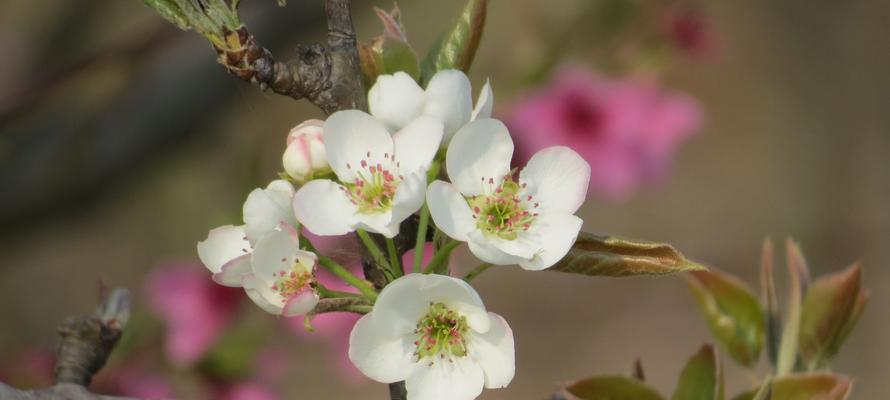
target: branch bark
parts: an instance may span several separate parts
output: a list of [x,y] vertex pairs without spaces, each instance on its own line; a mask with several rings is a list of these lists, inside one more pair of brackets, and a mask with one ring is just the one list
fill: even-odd
[[328,28],[327,46],[315,45],[297,47],[297,58],[284,62],[277,60],[268,49],[261,46],[253,35],[243,26],[234,32],[224,29],[223,35],[238,44],[228,49],[217,47],[218,61],[232,74],[241,79],[256,84],[263,90],[270,89],[276,93],[297,99],[305,98],[320,108],[327,114],[346,109],[356,109],[367,110],[367,103],[363,85],[357,48],[356,36],[350,13],[349,0],[326,0],[325,6]]

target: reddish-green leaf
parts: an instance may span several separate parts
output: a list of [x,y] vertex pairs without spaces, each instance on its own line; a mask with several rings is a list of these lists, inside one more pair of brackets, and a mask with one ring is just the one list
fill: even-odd
[[695,297],[713,334],[721,345],[733,359],[744,366],[751,367],[755,365],[762,349],[764,337],[764,317],[758,300],[751,289],[738,278],[722,272],[714,270],[692,272],[688,281]]
[[765,337],[768,357],[771,364],[776,366],[781,337],[781,323],[774,279],[774,266],[773,268],[774,256],[773,246],[771,240],[765,239],[763,244],[761,260],[761,298],[764,303],[766,323],[765,330]]
[[592,377],[575,382],[566,388],[566,392],[580,400],[661,400],[663,399],[656,391],[637,379],[620,376],[602,376],[600,377]]
[[384,29],[383,34],[373,39],[368,44],[360,43],[358,47],[360,62],[365,81],[365,86],[369,88],[375,83],[378,75],[385,74],[392,74],[399,71],[405,72],[417,81],[420,76],[418,57],[409,43],[400,20],[400,11],[396,6],[392,11],[388,12],[375,7],[375,12],[382,22]]
[[[865,304],[865,298],[861,293],[861,268],[857,263],[845,270],[816,280],[809,286],[803,301],[799,342],[799,350],[803,361],[812,367],[820,366],[836,354],[846,336],[855,324],[855,320]],[[850,321],[854,322],[848,325]]]
[[686,271],[706,270],[706,267],[686,259],[683,255],[668,244],[649,242],[597,235],[582,232],[571,249],[565,257],[554,265],[550,270],[593,276],[605,276],[618,277],[644,275],[660,275]]
[[432,47],[424,58],[421,66],[422,82],[426,83],[437,71],[449,69],[459,69],[468,72],[473,60],[483,32],[486,19],[488,0],[468,0],[456,24],[444,33]]
[[694,355],[689,359],[680,376],[677,387],[671,399],[674,400],[723,400],[722,370],[712,345],[705,345]]
[[[769,384],[768,399],[779,400],[843,400],[847,399],[852,389],[852,381],[849,377],[831,374],[809,374],[805,375],[790,375],[772,380]],[[732,400],[752,400],[756,399],[757,390],[753,390],[737,396]]]
[[790,238],[786,240],[787,265],[789,276],[789,301],[787,317],[781,340],[776,370],[778,376],[789,374],[794,370],[797,363],[798,353],[798,345],[802,308],[802,300],[804,288],[808,284],[809,276],[807,265],[799,246]]

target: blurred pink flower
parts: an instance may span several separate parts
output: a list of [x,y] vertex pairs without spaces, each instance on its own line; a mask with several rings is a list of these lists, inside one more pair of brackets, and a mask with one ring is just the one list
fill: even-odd
[[103,371],[105,378],[94,385],[98,392],[116,395],[144,398],[159,399],[171,399],[175,398],[174,389],[167,380],[163,377],[138,366],[124,366],[108,371]]
[[55,353],[49,349],[34,347],[30,347],[25,349],[21,352],[0,364],[0,382],[8,384],[21,389],[40,388],[53,385],[53,373],[56,360]]
[[182,366],[192,364],[200,359],[220,336],[234,315],[241,295],[240,290],[221,286],[214,283],[200,264],[186,263],[170,263],[156,268],[148,277],[145,286],[145,291],[149,306],[152,310],[166,325],[165,350],[167,358],[175,364]]
[[701,11],[693,9],[685,9],[677,7],[673,7],[666,10],[663,18],[664,34],[673,46],[686,55],[699,58],[713,55],[716,49],[716,38],[707,20]]
[[226,400],[277,400],[281,398],[278,394],[262,385],[257,382],[248,381],[237,384],[227,389],[219,398]]
[[665,175],[677,146],[700,129],[703,116],[698,102],[686,94],[668,91],[649,81],[634,79],[610,79],[598,76],[585,69],[576,67],[560,69],[548,86],[517,101],[506,118],[517,146],[515,161],[523,164],[537,151],[548,146],[565,145],[577,151],[591,166],[590,189],[613,201],[625,200],[642,184],[652,182]]

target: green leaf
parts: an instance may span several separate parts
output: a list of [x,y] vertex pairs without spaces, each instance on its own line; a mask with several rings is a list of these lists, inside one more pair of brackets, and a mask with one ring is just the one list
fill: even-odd
[[[768,383],[769,387],[768,396],[764,399],[787,400],[844,400],[848,398],[852,388],[852,381],[849,377],[832,374],[808,374],[806,375],[789,375],[781,378],[777,378]],[[736,396],[733,400],[757,400],[757,389]]]
[[764,337],[764,317],[758,299],[747,285],[736,277],[717,271],[693,271],[689,276],[688,282],[712,333],[723,348],[735,361],[744,366],[751,367],[756,364],[762,348]]
[[763,245],[761,260],[761,297],[765,305],[766,323],[766,342],[767,352],[770,363],[774,366],[777,364],[778,355],[781,337],[781,323],[774,279],[774,252],[771,240],[765,239]]
[[[845,270],[816,280],[809,287],[803,300],[799,341],[799,349],[802,360],[813,368],[821,366],[837,353],[850,330],[864,307],[865,297],[861,295],[861,268],[857,263]],[[847,325],[853,319],[853,324]]]
[[165,19],[183,30],[188,30],[190,26],[188,19],[179,7],[171,0],[143,0],[144,4],[153,9]]
[[722,375],[719,363],[712,345],[704,345],[698,352],[689,359],[680,376],[677,387],[671,399],[674,400],[723,400],[723,395]]
[[392,74],[399,71],[407,72],[415,81],[420,79],[420,70],[417,55],[409,43],[400,20],[400,12],[397,6],[390,13],[375,7],[375,12],[382,22],[384,29],[383,34],[375,38],[369,44],[359,43],[359,54],[366,87],[370,88],[376,81],[377,77],[382,74]]
[[421,65],[421,82],[425,84],[437,71],[449,69],[459,69],[468,73],[483,33],[486,17],[488,0],[468,0],[456,24],[441,35],[426,55]]
[[778,376],[789,374],[794,370],[797,363],[799,334],[800,330],[803,286],[808,283],[808,269],[802,253],[798,245],[789,238],[786,242],[786,259],[789,276],[789,303],[786,323],[783,331],[777,363],[776,372]]
[[647,275],[660,275],[686,271],[706,270],[706,267],[686,259],[683,255],[668,244],[640,241],[607,236],[603,236],[582,232],[566,256],[554,265],[550,270],[593,276],[606,276],[617,277]]
[[653,389],[638,380],[631,378],[619,376],[603,376],[599,377],[592,377],[575,382],[566,388],[567,392],[581,400],[662,400],[663,398]]

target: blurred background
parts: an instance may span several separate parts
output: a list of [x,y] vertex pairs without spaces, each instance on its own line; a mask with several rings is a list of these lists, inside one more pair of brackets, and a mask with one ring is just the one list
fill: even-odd
[[[226,74],[204,38],[179,31],[136,0],[7,0],[0,3],[0,322],[0,377],[18,386],[44,386],[58,323],[67,315],[89,312],[96,303],[100,282],[133,290],[137,314],[109,368],[99,375],[96,390],[117,393],[146,391],[185,398],[232,398],[383,399],[386,386],[366,381],[343,361],[343,333],[350,318],[319,321],[316,335],[299,333],[301,323],[270,317],[235,293],[208,286],[194,248],[211,227],[238,222],[245,194],[277,176],[287,131],[304,119],[324,117],[310,103],[265,93]],[[627,81],[658,88],[658,101],[681,100],[686,117],[673,142],[629,161],[640,173],[601,177],[581,211],[585,230],[671,243],[694,259],[740,276],[756,288],[761,242],[769,235],[779,244],[788,234],[799,240],[815,276],[861,261],[872,300],[832,368],[856,378],[853,399],[883,399],[890,388],[890,321],[890,206],[890,40],[890,3],[878,1],[836,2],[775,1],[643,2],[616,0],[491,0],[486,31],[470,75],[476,91],[490,77],[495,93],[494,113],[521,133],[528,104],[548,97],[569,69],[617,89]],[[684,280],[678,277],[611,279],[523,271],[505,267],[490,271],[474,282],[489,308],[508,319],[516,337],[517,375],[508,389],[484,392],[481,399],[543,399],[563,382],[596,373],[629,373],[635,359],[641,357],[649,383],[669,394],[685,360],[711,337]],[[281,59],[289,58],[294,45],[324,41],[322,1],[294,1],[280,9],[272,1],[246,0],[240,15],[254,34]],[[410,42],[421,55],[459,12],[463,1],[400,1],[399,5]],[[353,1],[359,40],[368,40],[382,32],[371,7],[391,8],[389,1]],[[754,377],[726,358],[729,394],[751,387]],[[172,310],[187,303],[196,316],[220,315],[194,329]],[[176,328],[201,335],[171,345]],[[453,264],[458,271],[476,264],[463,253]],[[162,273],[200,275],[196,283]],[[628,164],[594,164],[595,173]],[[184,293],[207,294],[204,300],[181,299]],[[517,133],[517,147],[533,145]]]

